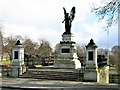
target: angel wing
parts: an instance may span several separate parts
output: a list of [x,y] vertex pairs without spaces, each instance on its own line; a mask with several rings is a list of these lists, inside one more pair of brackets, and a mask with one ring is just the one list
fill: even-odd
[[70,16],[71,21],[73,21],[73,20],[75,16],[75,7],[74,7],[71,9]]

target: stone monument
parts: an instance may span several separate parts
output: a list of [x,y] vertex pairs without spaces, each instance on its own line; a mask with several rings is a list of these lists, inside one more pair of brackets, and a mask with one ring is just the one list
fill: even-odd
[[70,14],[66,12],[65,8],[63,8],[65,17],[64,21],[62,23],[66,22],[65,23],[65,31],[62,36],[62,41],[60,41],[60,43],[59,56],[58,54],[56,61],[55,59],[55,64],[54,64],[56,68],[70,68],[77,69],[81,68],[81,64],[79,60],[78,60],[76,47],[76,43],[75,43],[73,34],[71,32],[71,24],[75,16],[75,7],[73,7]]
[[19,77],[19,75],[22,75],[25,71],[26,73],[26,68],[24,62],[24,49],[22,45],[19,40],[18,40],[14,47],[12,49],[12,77]]

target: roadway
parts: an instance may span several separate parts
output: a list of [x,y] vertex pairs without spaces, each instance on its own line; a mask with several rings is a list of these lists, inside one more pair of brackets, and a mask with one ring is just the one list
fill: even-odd
[[105,84],[94,82],[86,82],[72,81],[68,81],[52,80],[46,80],[40,79],[24,78],[1,78],[2,82],[2,86],[1,84],[2,90],[83,90],[81,89],[88,90],[120,90],[119,87],[120,87],[118,84],[108,83],[110,84]]

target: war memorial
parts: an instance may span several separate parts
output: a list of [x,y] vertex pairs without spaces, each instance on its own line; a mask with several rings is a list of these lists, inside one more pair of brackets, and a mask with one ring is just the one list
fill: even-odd
[[[24,58],[24,49],[22,45],[19,40],[16,43],[12,49],[11,54],[12,52],[12,59],[11,76],[12,78],[3,79],[3,90],[12,90],[10,89],[23,90],[25,89],[34,90],[74,90],[82,89],[89,90],[91,87],[91,90],[99,90],[103,89],[104,90],[108,90],[108,88],[111,90],[117,90],[119,89],[113,87],[117,85],[109,84],[109,67],[107,64],[107,60],[105,57],[101,59],[97,54],[97,50],[98,46],[97,46],[92,38],[90,41],[86,46],[86,63],[84,67],[81,64],[80,60],[78,60],[76,43],[74,40],[74,36],[71,29],[72,25],[72,22],[74,19],[76,11],[74,6],[71,10],[70,14],[66,12],[65,8],[63,8],[64,12],[64,19],[62,23],[65,23],[65,32],[63,32],[62,37],[62,41],[60,41],[60,44],[59,53],[56,59],[55,59],[53,67],[29,68],[25,65]],[[8,79],[8,84],[7,82]],[[11,82],[12,84],[9,83]]]

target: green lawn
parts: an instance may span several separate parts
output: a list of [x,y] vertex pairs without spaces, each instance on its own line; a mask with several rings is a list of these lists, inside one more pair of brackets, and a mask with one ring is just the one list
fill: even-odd
[[3,65],[11,64],[11,60],[2,60],[1,62],[0,60],[0,64]]

